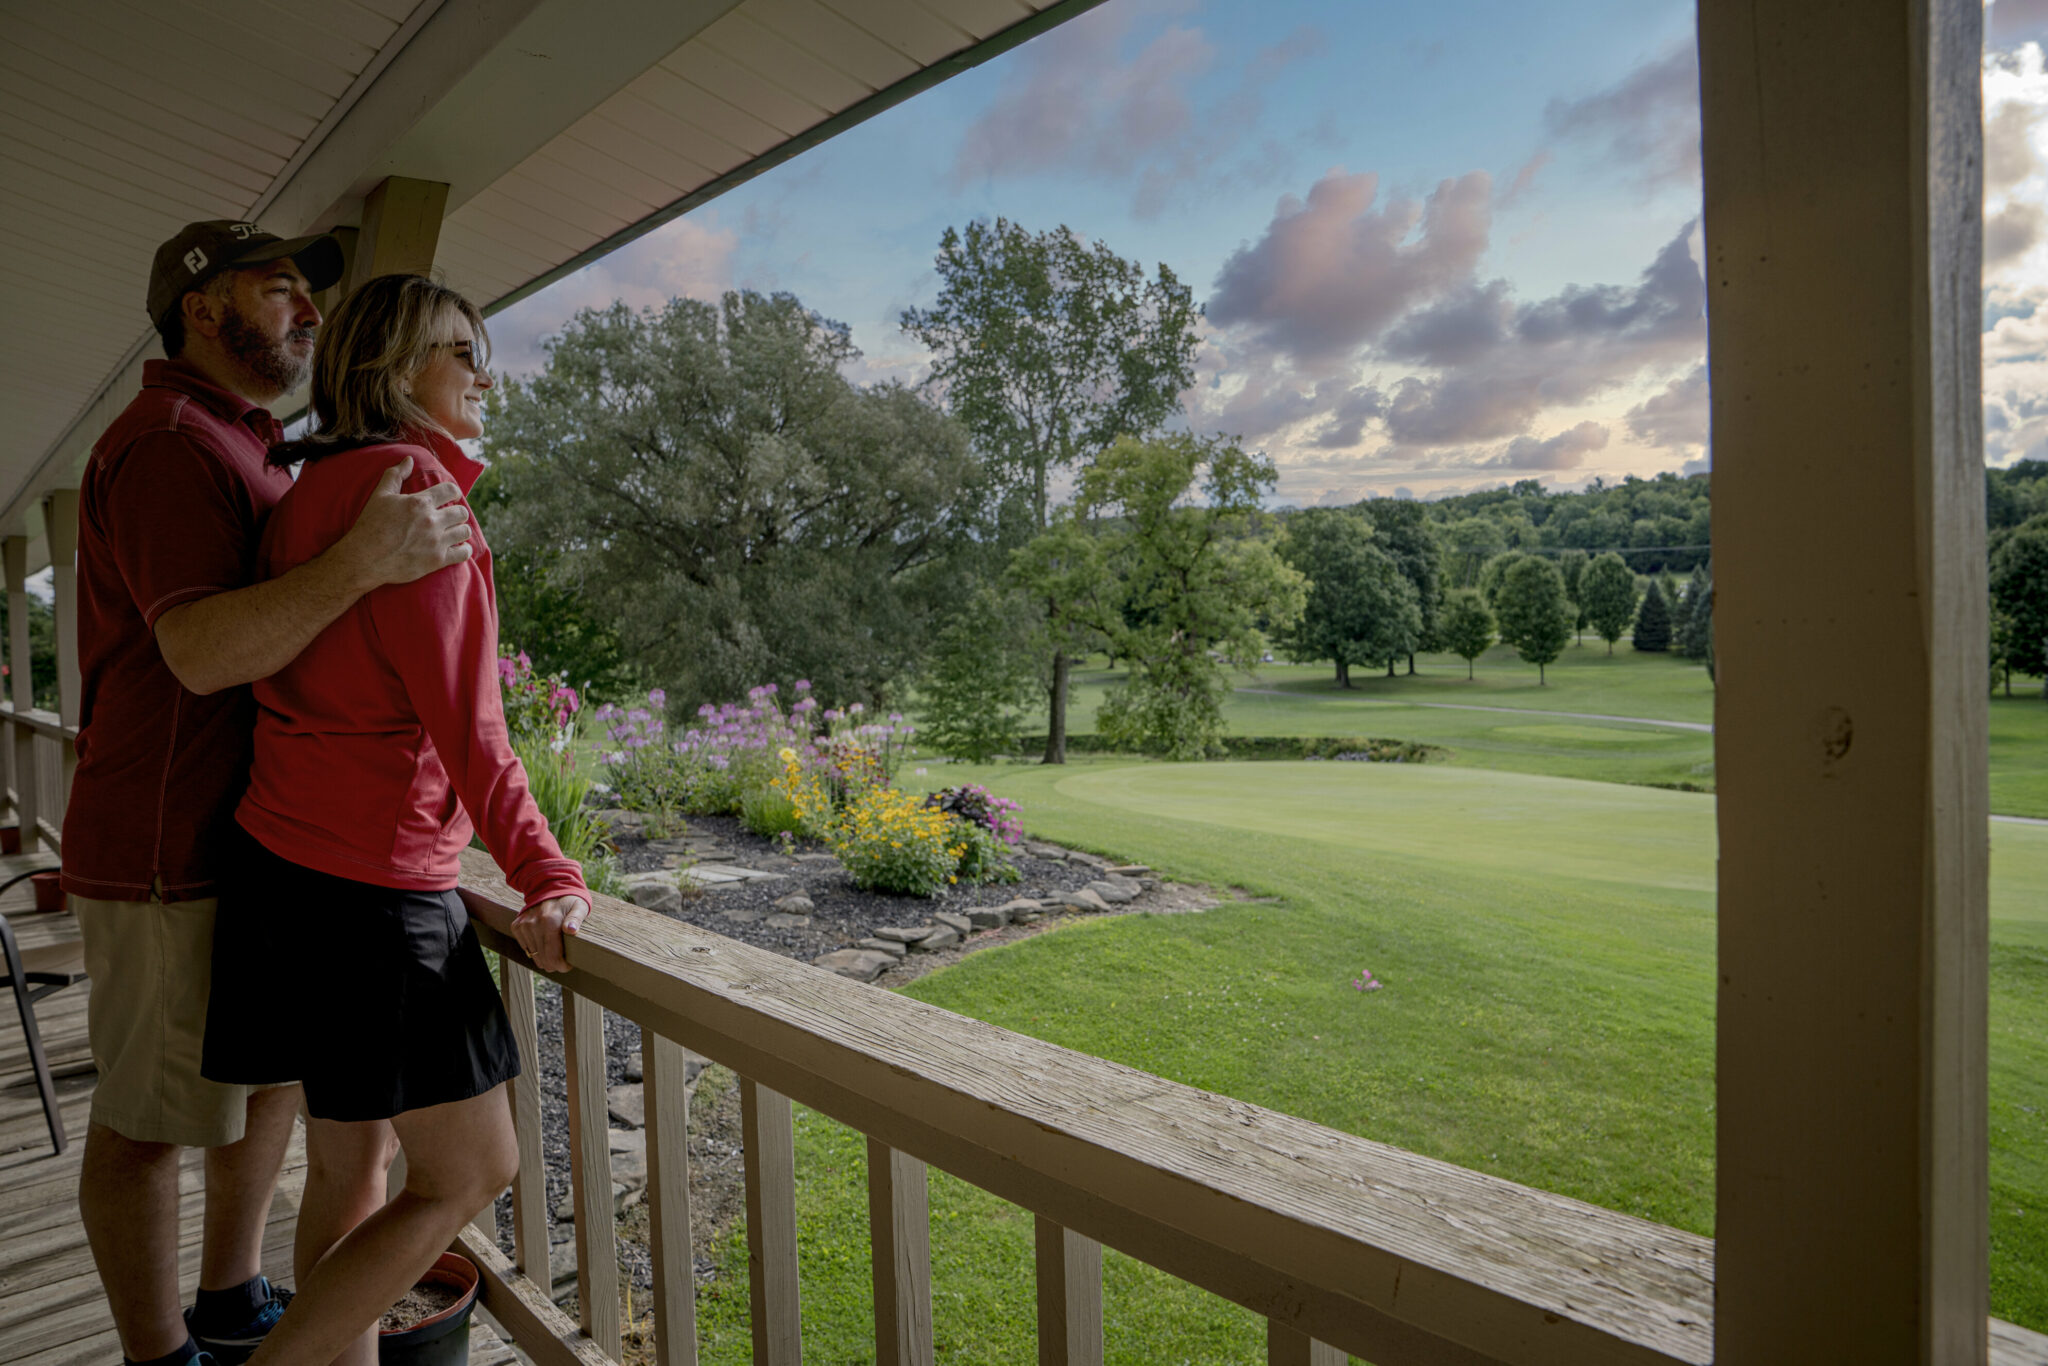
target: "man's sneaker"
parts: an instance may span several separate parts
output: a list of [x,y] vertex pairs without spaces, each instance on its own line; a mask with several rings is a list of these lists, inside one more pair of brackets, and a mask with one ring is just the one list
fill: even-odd
[[195,1321],[194,1308],[186,1308],[184,1316],[188,1329],[203,1358],[209,1355],[218,1366],[241,1366],[276,1325],[293,1296],[292,1290],[274,1287],[264,1278],[262,1287],[270,1295],[249,1321],[230,1331],[203,1331]]

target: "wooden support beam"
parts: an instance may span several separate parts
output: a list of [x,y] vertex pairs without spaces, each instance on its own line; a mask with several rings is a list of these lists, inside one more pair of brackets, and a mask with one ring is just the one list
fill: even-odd
[[[26,590],[28,539],[16,534],[0,540],[0,566],[4,571],[9,614],[9,639],[10,693],[17,719],[34,710],[34,672],[30,634],[30,608]],[[21,854],[34,854],[40,849],[39,819],[50,814],[40,810],[35,732],[18,721],[10,726]]]
[[646,1151],[655,1329],[655,1366],[697,1366],[697,1353],[692,1242],[692,1215],[689,1189],[687,1061],[683,1047],[645,1027],[641,1031],[644,1085]]
[[754,1366],[800,1366],[802,1352],[800,1294],[794,1184],[793,1118],[790,1099],[742,1076],[741,1091],[753,1350]]
[[1715,1355],[1721,1366],[1827,1360],[1898,1366],[1985,1360],[1987,1324],[1987,858],[1986,603],[1980,396],[1981,22],[1980,0],[1704,1],[1699,5],[1715,522],[1719,944]]
[[1348,1354],[1327,1344],[1319,1342],[1276,1320],[1268,1319],[1267,1366],[1348,1366]]
[[521,1273],[552,1291],[550,1264],[550,1213],[546,1198],[536,1010],[533,973],[520,964],[500,958],[500,990],[520,1054],[521,1074],[508,1085],[519,1163],[512,1187],[512,1207],[516,1261]]
[[1038,1359],[1041,1366],[1103,1366],[1102,1253],[1101,1244],[1042,1216],[1036,1218],[1036,1289],[1038,1308]]
[[931,1366],[934,1361],[929,1246],[928,1182],[926,1164],[871,1137],[867,1144],[873,1302],[877,1366]]
[[427,274],[432,271],[450,188],[444,183],[393,176],[378,183],[364,200],[362,225],[356,239],[346,285],[350,291],[376,276],[395,274]]
[[579,1322],[602,1351],[614,1361],[621,1359],[621,1316],[610,1156],[602,1007],[588,998],[565,988],[561,992],[567,1084],[572,1190],[577,1258]]

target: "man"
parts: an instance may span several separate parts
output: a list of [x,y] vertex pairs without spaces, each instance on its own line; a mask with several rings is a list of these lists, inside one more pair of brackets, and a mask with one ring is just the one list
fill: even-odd
[[[267,407],[299,387],[308,373],[320,316],[311,294],[338,281],[344,265],[339,245],[327,235],[284,240],[245,222],[194,222],[157,251],[146,302],[169,359],[145,364],[143,389],[96,444],[81,484],[78,553],[81,733],[65,832],[63,880],[81,928],[90,980],[89,1035],[99,1075],[85,1147],[79,1200],[84,1224],[129,1362],[176,1366],[206,1352],[227,1363],[248,1355],[280,1314],[283,1302],[259,1271],[264,1226],[298,1100],[296,1086],[254,1090],[208,1082],[198,1072],[209,983],[214,900],[213,841],[234,808],[249,769],[254,708],[248,684],[286,664],[362,594],[386,583],[407,582],[470,557],[468,522],[454,483],[402,496],[409,460],[389,470],[347,536],[322,557],[268,583],[249,582],[263,521],[291,479],[266,463],[267,448],[282,435]],[[178,1288],[178,1173],[182,1147],[206,1148],[206,1205],[197,1306],[182,1313]]]

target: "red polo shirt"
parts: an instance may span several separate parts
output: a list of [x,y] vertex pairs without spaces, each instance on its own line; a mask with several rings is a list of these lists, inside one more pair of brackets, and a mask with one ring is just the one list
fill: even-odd
[[[473,558],[412,583],[381,587],[357,602],[285,668],[254,686],[258,709],[254,768],[236,817],[255,838],[283,859],[339,877],[394,888],[441,890],[457,886],[460,854],[475,829],[528,905],[560,895],[587,895],[578,863],[564,856],[529,794],[526,776],[509,743],[497,670],[498,638],[490,553],[472,516]],[[419,445],[379,445],[336,453],[310,463],[268,522],[259,559],[262,577],[278,576],[322,553],[352,526],[384,471],[409,454],[415,462],[407,493],[452,478],[466,494],[483,468],[438,433]]]
[[142,389],[94,447],[81,482],[77,611],[82,689],[78,763],[64,825],[62,886],[72,893],[105,900],[146,901],[158,883],[169,901],[208,896],[213,892],[212,842],[239,799],[248,771],[254,706],[246,686],[200,696],[184,689],[163,661],[152,631],[171,607],[254,583],[255,557],[265,519],[292,480],[264,463],[268,448],[281,434],[269,412],[215,385],[182,360],[146,362]]

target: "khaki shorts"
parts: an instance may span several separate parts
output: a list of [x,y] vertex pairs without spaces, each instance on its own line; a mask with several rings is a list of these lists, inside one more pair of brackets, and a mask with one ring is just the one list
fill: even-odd
[[81,929],[90,990],[87,1018],[91,1050],[99,1075],[89,1119],[135,1141],[210,1148],[236,1142],[243,1136],[248,1096],[257,1088],[208,1081],[200,1075],[217,901],[213,898],[167,903],[105,901],[73,895],[69,901]]

